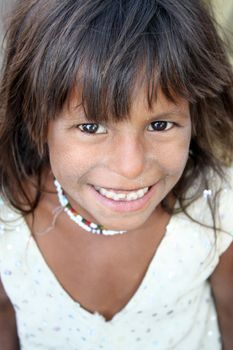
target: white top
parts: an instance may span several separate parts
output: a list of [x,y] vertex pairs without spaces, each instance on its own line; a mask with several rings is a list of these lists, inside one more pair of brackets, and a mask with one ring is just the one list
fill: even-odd
[[[83,308],[68,295],[46,263],[37,245],[31,236],[24,219],[2,203],[0,207],[1,215],[15,222],[6,223],[0,227],[0,271],[3,284],[14,306],[16,312],[18,331],[22,350],[95,350],[99,349],[112,350],[157,350],[221,350],[221,341],[217,321],[216,313],[210,290],[210,286],[207,280],[218,263],[220,254],[231,244],[233,232],[233,187],[228,184],[221,195],[219,206],[222,228],[230,233],[218,233],[216,243],[213,231],[189,220],[183,213],[173,216],[168,224],[166,233],[155,254],[140,286],[127,305],[108,322],[99,314],[92,314]],[[199,220],[211,223],[206,196],[211,193],[206,191],[204,196],[194,203],[189,210],[193,217]],[[232,185],[233,173],[231,169],[230,174]]]

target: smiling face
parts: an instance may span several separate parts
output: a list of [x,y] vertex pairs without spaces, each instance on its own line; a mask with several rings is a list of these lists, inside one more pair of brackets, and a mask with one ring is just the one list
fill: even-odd
[[119,122],[109,122],[105,125],[91,123],[86,120],[83,110],[75,107],[77,100],[71,101],[70,106],[65,108],[55,121],[50,121],[47,141],[49,150],[51,168],[54,175],[58,180],[76,211],[86,218],[109,229],[126,230],[131,230],[141,227],[155,211],[161,202],[171,191],[180,178],[182,174],[187,161],[191,134],[191,122],[188,103],[180,98],[174,103],[168,101],[160,91],[153,110],[149,110],[144,93],[139,93],[135,96],[129,119]]

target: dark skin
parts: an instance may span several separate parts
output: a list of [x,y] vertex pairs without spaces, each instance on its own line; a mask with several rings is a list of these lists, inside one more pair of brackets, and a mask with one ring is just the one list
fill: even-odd
[[13,307],[10,302],[9,298],[7,296],[0,279],[0,349],[9,350],[19,350],[19,343],[17,333],[15,315]]
[[149,264],[164,234],[167,224],[171,216],[159,207],[154,216],[149,218],[147,225],[147,229],[143,228],[133,231],[123,236],[119,235],[110,237],[102,236],[97,236],[89,233],[83,234],[83,231],[66,216],[63,214],[58,218],[56,227],[51,234],[41,235],[37,235],[36,232],[42,232],[46,226],[47,228],[51,221],[50,215],[51,211],[57,204],[56,195],[51,194],[46,196],[42,201],[36,212],[37,218],[44,218],[43,222],[39,219],[34,221],[33,228],[30,216],[27,220],[29,226],[35,234],[34,237],[47,263],[50,267],[65,290],[74,300],[79,302],[85,309],[91,312],[97,311],[104,316],[106,320],[111,320],[113,316],[125,306],[138,288],[145,274]]
[[233,243],[227,250],[221,257],[219,263],[211,277],[210,280],[212,287],[219,321],[219,325],[221,330],[223,342],[223,350],[229,350],[233,348]]
[[[76,300],[90,313],[97,311],[104,316],[106,320],[111,320],[129,301],[138,288],[157,249],[164,235],[165,229],[170,217],[160,206],[149,219],[147,225],[148,229],[143,231],[139,229],[122,236],[107,237],[85,234],[71,221],[63,214],[59,216],[56,227],[50,234],[42,235],[34,235],[35,240],[47,263],[56,276],[60,283],[72,299]],[[218,313],[219,323],[223,339],[224,350],[232,350],[233,338],[232,326],[233,320],[233,244],[222,256],[219,264],[210,279]],[[4,345],[0,344],[4,350],[14,350],[19,349],[14,315],[9,300],[3,291],[1,297],[1,308],[2,322],[0,319],[0,338]],[[35,214],[35,220],[33,226],[31,217],[27,217],[27,223],[34,233],[43,231],[51,222],[51,210],[57,207],[56,194],[45,194]]]
[[[160,216],[160,223],[156,225],[157,235],[151,233],[151,229],[143,233],[139,230],[131,235],[108,237],[94,236],[77,230],[77,225],[68,220],[66,215],[62,214],[58,219],[55,229],[48,234],[40,236],[34,235],[37,244],[49,266],[55,274],[58,280],[71,298],[79,302],[89,312],[97,311],[109,320],[128,303],[140,284],[145,274],[149,264],[162,238],[170,216],[160,209],[156,217],[148,223],[148,227],[155,229],[155,219]],[[0,331],[0,338],[4,343],[4,350],[19,350],[13,309],[9,300],[3,291],[3,299],[5,307],[1,309],[2,321]],[[31,217],[27,217],[27,222],[32,232],[40,232],[51,224],[51,212],[57,205],[56,195],[50,194],[44,196],[36,211],[34,225]],[[11,313],[5,311],[11,308]]]

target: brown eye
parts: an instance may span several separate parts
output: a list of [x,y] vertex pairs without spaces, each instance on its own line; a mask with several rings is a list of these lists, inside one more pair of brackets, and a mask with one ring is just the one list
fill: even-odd
[[156,122],[152,122],[148,128],[149,131],[166,131],[170,129],[174,126],[174,123],[165,121],[154,121]]
[[94,134],[102,134],[106,133],[106,128],[99,124],[95,123],[85,123],[87,124],[82,124],[78,125],[78,127],[83,133]]

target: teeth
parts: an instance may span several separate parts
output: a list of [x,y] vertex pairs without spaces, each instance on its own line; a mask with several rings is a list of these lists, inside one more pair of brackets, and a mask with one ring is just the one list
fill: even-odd
[[148,189],[147,187],[145,191],[145,189],[140,189],[138,192],[138,197],[140,198],[144,196],[144,195],[148,190]]
[[111,197],[115,200],[124,200],[126,197],[126,195],[124,194],[115,194]]
[[128,194],[127,193],[126,199],[127,201],[136,200],[138,198],[137,193],[133,192]]
[[123,200],[124,201],[130,201],[135,200],[141,198],[148,192],[149,188],[150,187],[146,187],[137,191],[133,191],[129,193],[116,193],[112,191],[109,191],[103,188],[99,187],[95,187],[96,190],[102,195],[110,199],[117,201]]

